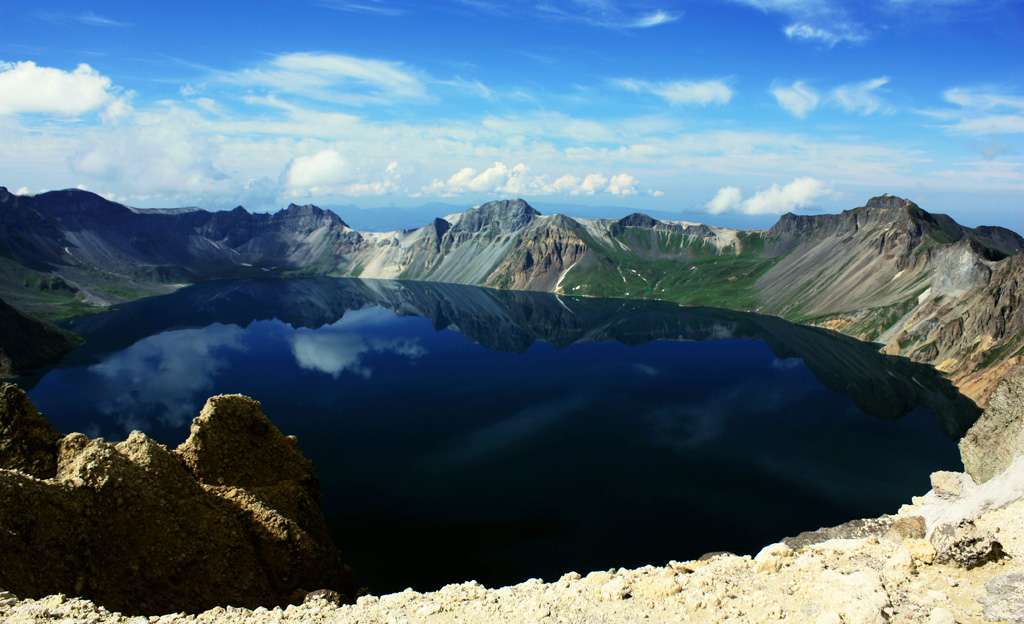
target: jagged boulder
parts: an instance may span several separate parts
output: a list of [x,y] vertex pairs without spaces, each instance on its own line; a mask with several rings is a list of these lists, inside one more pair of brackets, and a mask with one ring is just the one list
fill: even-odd
[[976,482],[983,483],[1006,470],[1018,456],[1024,455],[1024,363],[1011,369],[1003,378],[990,398],[988,407],[983,414],[959,442],[960,453],[966,472],[972,476]]
[[979,528],[970,520],[963,520],[956,523],[947,523],[935,529],[930,539],[936,553],[934,561],[938,563],[949,563],[967,569],[971,569],[1006,556],[1002,546],[993,534]]
[[[110,609],[133,614],[200,611],[222,605],[253,607],[300,603],[309,590],[327,588],[351,596],[354,590],[350,573],[330,541],[318,502],[307,488],[316,480],[310,463],[302,457],[295,443],[273,428],[259,410],[259,403],[243,397],[215,397],[205,406],[199,427],[214,431],[231,431],[235,440],[214,436],[201,445],[194,442],[196,425],[183,453],[172,451],[137,431],[116,445],[75,432],[56,441],[51,458],[56,470],[48,479],[17,470],[0,470],[0,586],[24,598],[57,593],[82,596]],[[222,455],[254,448],[252,437],[269,442],[269,452],[288,456],[271,463],[249,489],[230,482],[232,462]],[[32,406],[19,388],[4,386],[0,408]],[[225,485],[210,485],[193,473],[192,465],[222,467],[213,479],[226,475]],[[269,472],[277,466],[307,466],[307,473],[289,472],[276,481]],[[224,423],[240,417],[248,425],[238,428]],[[261,434],[251,431],[261,417],[265,431]],[[0,412],[0,421],[10,417]]]

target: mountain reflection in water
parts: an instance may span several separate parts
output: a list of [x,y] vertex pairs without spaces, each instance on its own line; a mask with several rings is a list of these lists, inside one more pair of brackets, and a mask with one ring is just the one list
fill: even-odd
[[489,585],[513,583],[535,577],[693,558],[713,549],[749,553],[790,533],[890,511],[927,489],[931,470],[959,468],[955,442],[980,412],[933,370],[829,331],[794,325],[773,317],[652,301],[579,298],[419,282],[311,278],[207,283],[121,306],[118,311],[73,321],[66,326],[86,338],[86,345],[29,381],[31,397],[58,429],[120,440],[134,427],[173,447],[186,438],[188,425],[209,395],[236,391],[255,397],[282,432],[299,435],[302,450],[315,462],[325,491],[324,510],[345,558],[371,590],[431,589],[472,578]]

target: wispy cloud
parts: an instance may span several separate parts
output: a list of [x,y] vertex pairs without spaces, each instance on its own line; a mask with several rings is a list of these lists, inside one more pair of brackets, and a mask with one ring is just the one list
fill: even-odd
[[128,24],[101,16],[91,11],[87,11],[82,13],[74,14],[58,12],[41,12],[36,15],[41,19],[54,23],[68,23],[75,22],[90,26],[107,27],[126,27]]
[[356,105],[388,103],[397,99],[427,99],[426,87],[423,81],[400,63],[334,54],[294,53],[277,56],[264,66],[221,75],[220,79],[240,85],[265,88],[274,93],[282,93],[327,102],[335,102]]
[[572,0],[568,2],[549,1],[535,5],[537,10],[541,14],[552,18],[582,22],[595,26],[607,28],[648,28],[674,22],[682,16],[681,12],[650,7],[636,8],[631,7],[625,8],[613,0]]
[[731,100],[733,92],[725,83],[719,80],[713,80],[702,82],[678,81],[652,82],[633,79],[617,79],[612,82],[620,88],[637,93],[651,93],[662,98],[674,106],[689,105],[727,104]]
[[859,28],[845,23],[834,24],[829,28],[819,27],[803,22],[799,22],[788,25],[784,30],[785,35],[791,39],[818,41],[831,47],[842,41],[847,41],[853,43],[859,43],[868,40],[866,32]]
[[795,81],[791,87],[776,86],[771,89],[771,93],[775,96],[781,107],[797,118],[803,119],[819,105],[820,97],[814,89],[808,86],[802,81]]
[[387,16],[399,16],[408,13],[405,9],[394,6],[382,0],[363,0],[359,1],[347,0],[315,0],[314,5],[336,10],[359,13],[366,13]]
[[877,112],[884,104],[877,91],[889,82],[889,77],[884,76],[859,83],[837,87],[831,91],[831,99],[848,112],[857,112],[867,115]]
[[[920,111],[928,116],[948,122],[944,127],[952,131],[978,135],[1019,134],[1024,132],[1024,97],[1008,94],[1004,91],[994,87],[979,87],[969,88],[957,87],[946,90],[943,94],[943,99],[958,108],[952,109],[937,109]],[[992,154],[1002,153],[1007,150],[998,150]]]
[[816,42],[831,47],[842,41],[857,43],[863,42],[869,38],[867,30],[860,24],[852,19],[842,0],[732,0],[733,2],[753,7],[767,13],[781,13],[793,21],[782,30],[788,39]]

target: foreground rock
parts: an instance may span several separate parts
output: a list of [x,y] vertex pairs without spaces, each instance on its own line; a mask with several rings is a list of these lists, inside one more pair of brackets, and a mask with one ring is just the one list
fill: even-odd
[[21,432],[0,445],[0,523],[0,587],[23,598],[57,594],[83,596],[107,608],[129,614],[199,612],[223,604],[256,607],[300,602],[308,591],[328,587],[350,597],[353,593],[351,576],[330,541],[320,507],[319,486],[311,463],[302,456],[295,439],[282,435],[262,413],[258,402],[239,395],[212,397],[193,424],[190,438],[174,452],[136,431],[117,445],[75,433],[62,437],[54,432],[17,387],[6,383],[0,391],[0,432]]
[[[335,605],[328,595],[311,596],[305,604],[273,609],[217,608],[196,616],[173,614],[150,619],[150,623],[267,623],[276,622],[381,623],[600,622],[738,622],[857,623],[1024,622],[1024,499],[1002,508],[990,509],[970,521],[976,534],[999,538],[1002,554],[968,569],[952,559],[941,563],[928,539],[901,536],[892,526],[907,525],[907,534],[920,535],[922,506],[950,504],[930,495],[903,509],[882,538],[876,535],[855,539],[832,539],[793,549],[783,543],[769,546],[755,557],[722,555],[703,561],[671,562],[664,566],[566,574],[550,584],[536,580],[492,590],[473,582],[448,586],[432,593],[404,592],[382,596],[364,596],[354,605]],[[0,618],[12,624],[31,621],[132,622],[129,618],[96,607],[87,601],[60,596],[20,601],[10,594],[0,594]],[[979,509],[978,501],[958,500]]]
[[984,482],[1007,469],[1017,456],[1024,455],[1024,363],[1016,366],[1000,381],[990,399],[988,408],[962,439],[959,444],[960,451],[966,471],[978,482]]

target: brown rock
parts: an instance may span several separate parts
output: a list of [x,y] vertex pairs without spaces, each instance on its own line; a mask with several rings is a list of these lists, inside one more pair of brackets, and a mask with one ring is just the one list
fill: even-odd
[[322,492],[312,463],[298,449],[296,439],[282,434],[262,412],[260,402],[241,395],[220,395],[209,399],[198,417],[193,421],[189,437],[176,451],[199,482],[209,485],[250,488],[274,485],[287,481],[293,482],[304,488],[319,506]]
[[921,516],[903,516],[897,518],[892,524],[885,536],[888,540],[900,543],[907,539],[920,539],[925,537],[926,531],[926,524],[925,519]]
[[62,437],[34,407],[24,392],[14,384],[5,383],[0,390],[0,469],[16,470],[43,479],[54,477],[56,471],[56,455],[57,443]]
[[[307,488],[316,478],[311,465],[289,440],[287,457],[270,463],[294,479],[273,480],[267,472],[254,471],[253,480],[262,485],[248,490],[234,485],[209,485],[197,480],[179,455],[136,431],[116,445],[75,433],[56,443],[56,468],[53,477],[42,481],[13,470],[0,470],[0,586],[24,598],[58,593],[83,596],[110,609],[133,614],[201,611],[216,606],[274,606],[302,600],[310,587],[331,588],[348,597],[354,594],[351,575],[331,543],[319,505]],[[247,426],[234,430],[235,440],[215,434],[202,445],[185,445],[194,466],[217,466],[226,481],[233,476],[223,445],[240,452],[255,446],[247,435],[266,441],[275,452],[283,452],[268,430],[287,441],[260,412],[256,402],[238,397],[227,402],[229,406],[249,405]],[[218,410],[215,399],[203,409],[203,425],[218,434],[217,420],[237,413],[237,409]],[[296,465],[309,467],[306,473],[295,472]]]

